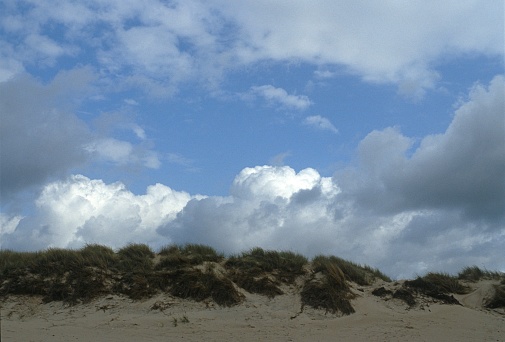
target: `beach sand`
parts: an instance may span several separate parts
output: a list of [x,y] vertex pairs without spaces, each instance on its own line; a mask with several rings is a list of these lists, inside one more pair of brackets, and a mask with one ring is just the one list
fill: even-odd
[[482,281],[477,283],[469,283],[473,291],[466,295],[455,295],[462,305],[439,304],[428,298],[421,298],[415,307],[411,308],[399,299],[386,299],[372,295],[372,290],[382,286],[388,287],[400,286],[401,282],[378,284],[371,286],[354,286],[353,290],[357,297],[351,302],[356,312],[348,316],[340,316],[306,307],[302,309],[297,286],[283,288],[285,294],[271,299],[264,296],[243,292],[246,297],[243,303],[232,307],[220,307],[211,301],[198,302],[176,298],[169,295],[158,295],[147,300],[137,301],[114,295],[105,296],[90,303],[67,306],[60,302],[43,303],[40,297],[10,296],[1,302],[1,342],[15,341],[32,342],[45,341],[115,341],[119,342],[138,341],[505,341],[505,313],[503,309],[493,310],[484,308],[483,304],[493,291],[493,281]]

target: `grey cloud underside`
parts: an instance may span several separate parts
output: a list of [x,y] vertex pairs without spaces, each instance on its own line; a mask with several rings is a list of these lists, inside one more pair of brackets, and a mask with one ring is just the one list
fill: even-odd
[[[7,199],[29,189],[37,189],[48,181],[65,177],[72,169],[96,163],[107,163],[120,166],[141,166],[149,168],[158,168],[160,164],[158,153],[154,151],[142,128],[122,117],[119,122],[109,124],[110,127],[102,132],[103,121],[110,120],[108,113],[92,113],[86,114],[97,118],[98,129],[77,116],[76,109],[81,101],[95,91],[96,74],[88,67],[59,72],[51,82],[45,84],[24,73],[0,84],[0,182],[2,199]],[[134,143],[114,138],[114,129],[130,130],[139,138]]]
[[411,155],[407,156],[413,142],[395,129],[371,132],[360,144],[359,153],[361,162],[359,170],[350,171],[352,183],[341,183],[343,190],[356,200],[358,204],[366,208],[396,212],[412,209],[453,209],[460,210],[472,219],[503,220],[505,216],[505,150],[505,93],[503,77],[499,76],[492,81],[488,89],[478,85],[471,91],[469,101],[458,109],[452,122],[445,133],[425,137]]
[[[38,185],[52,176],[62,176],[70,168],[86,162],[87,156],[83,148],[84,143],[90,140],[91,134],[87,126],[70,112],[72,105],[55,107],[55,102],[64,98],[65,90],[72,86],[69,78],[55,80],[51,85],[43,86],[29,76],[22,76],[8,82],[0,83],[0,135],[0,167],[2,196],[6,196],[34,185]],[[89,75],[84,72],[78,71],[69,76],[74,80],[79,77],[89,79]]]

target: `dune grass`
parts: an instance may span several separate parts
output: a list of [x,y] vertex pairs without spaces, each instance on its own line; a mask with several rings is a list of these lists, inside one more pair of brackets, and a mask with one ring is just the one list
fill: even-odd
[[238,256],[231,256],[226,262],[226,267],[244,270],[253,273],[260,274],[266,272],[273,272],[279,280],[289,283],[297,276],[303,274],[303,266],[307,264],[308,262],[307,258],[299,254],[287,251],[280,251],[264,250],[261,248],[254,248],[246,252],[245,252]]
[[494,286],[495,290],[495,292],[493,296],[488,302],[486,305],[487,308],[495,309],[498,308],[505,308],[505,283],[503,280],[500,285],[496,285]]
[[198,244],[174,245],[176,244],[162,247],[159,252],[161,259],[157,265],[157,269],[168,269],[188,267],[194,265],[200,265],[206,262],[221,262],[224,258],[224,254],[218,252],[213,248],[209,246]]
[[337,266],[341,269],[344,274],[346,279],[350,281],[354,282],[361,286],[370,285],[377,279],[381,279],[387,282],[391,282],[391,279],[386,275],[381,272],[377,269],[372,268],[368,266],[363,266],[343,259],[335,256],[328,256],[318,255],[312,261],[316,268],[318,264],[330,262]]
[[412,289],[418,292],[447,304],[460,304],[454,297],[452,294],[465,294],[470,292],[470,288],[467,286],[462,284],[458,278],[458,277],[443,273],[435,273],[431,272],[422,277],[417,277],[416,279],[407,281],[403,284],[407,288]]
[[251,293],[258,293],[272,298],[283,293],[280,287],[282,283],[288,284],[292,284],[296,278],[305,273],[303,268],[309,261],[303,256],[296,253],[285,251],[271,251],[260,248],[255,248],[236,256],[232,256],[226,261],[225,266],[230,274],[233,281],[240,287]]
[[117,254],[111,248],[104,246],[96,244],[88,244],[79,251],[81,255],[84,260],[85,265],[98,268],[105,271],[113,269],[118,267],[119,258]]
[[244,296],[237,291],[232,282],[228,277],[218,275],[210,269],[203,271],[196,269],[184,271],[179,271],[174,278],[170,291],[171,294],[177,297],[199,301],[211,298],[220,306],[232,306],[238,304],[243,300]]
[[505,279],[505,275],[503,273],[490,271],[484,269],[484,270],[475,265],[473,266],[466,267],[458,273],[458,279],[463,280],[471,281],[472,282],[476,282],[483,279]]
[[[313,261],[313,270],[315,273],[313,277],[305,283],[301,292],[302,307],[307,305],[317,309],[323,309],[334,314],[339,312],[346,315],[356,312],[349,301],[355,297],[351,291],[343,271],[339,265],[339,261],[330,257],[317,256]],[[316,277],[319,273],[322,277]]]
[[149,246],[144,244],[130,244],[125,247],[121,248],[117,253],[119,260],[118,264],[120,269],[125,272],[142,273],[150,272],[154,267],[154,261],[155,253],[151,250]]
[[[18,252],[0,249],[0,297],[11,295],[39,295],[45,302],[62,301],[70,305],[88,302],[100,296],[112,294],[124,295],[135,300],[149,298],[159,293],[166,293],[178,297],[198,301],[211,300],[221,306],[234,306],[244,301],[246,292],[259,294],[271,298],[284,294],[283,290],[297,288],[301,296],[302,308],[308,306],[335,314],[349,315],[355,311],[350,302],[355,296],[349,283],[353,282],[361,286],[371,285],[378,279],[391,280],[377,269],[357,264],[334,256],[317,256],[310,261],[302,255],[288,251],[275,251],[255,248],[227,258],[211,247],[197,244],[171,245],[162,248],[156,253],[146,244],[130,244],[116,251],[108,247],[96,244],[89,244],[78,250],[54,248],[36,252]],[[412,304],[414,293],[418,292],[447,301],[451,300],[450,293],[465,293],[469,289],[460,281],[475,281],[481,279],[502,279],[502,284],[496,287],[496,296],[487,304],[490,308],[503,307],[505,279],[501,273],[485,271],[473,266],[462,270],[457,277],[439,273],[430,273],[414,280],[405,282],[404,288],[388,294]]]

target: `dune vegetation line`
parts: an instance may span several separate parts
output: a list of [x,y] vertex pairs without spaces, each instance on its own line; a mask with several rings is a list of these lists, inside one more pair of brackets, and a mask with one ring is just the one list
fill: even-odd
[[[95,244],[90,244],[78,250],[52,248],[36,252],[18,252],[0,249],[0,299],[13,295],[41,295],[44,302],[59,301],[72,305],[89,302],[98,297],[114,294],[126,296],[134,300],[149,298],[160,293],[166,293],[176,297],[198,301],[211,300],[220,306],[235,306],[245,301],[245,292],[259,294],[272,298],[284,294],[286,287],[293,287],[300,296],[302,309],[307,306],[334,314],[347,315],[354,313],[352,301],[357,295],[355,288],[393,282],[390,278],[377,269],[332,256],[319,255],[309,260],[302,255],[288,251],[274,251],[257,248],[227,257],[211,247],[199,244],[171,245],[162,248],[156,253],[146,244],[130,244],[116,251],[106,246]],[[416,305],[416,296],[423,295],[446,304],[460,304],[451,294],[463,294],[469,292],[468,282],[475,282],[484,279],[495,279],[501,281],[495,287],[495,295],[485,304],[489,308],[505,307],[505,274],[481,269],[477,266],[465,267],[458,275],[431,273],[404,282],[402,286],[393,292],[381,286],[373,290],[374,295],[381,297],[389,296],[400,299],[410,306]]]

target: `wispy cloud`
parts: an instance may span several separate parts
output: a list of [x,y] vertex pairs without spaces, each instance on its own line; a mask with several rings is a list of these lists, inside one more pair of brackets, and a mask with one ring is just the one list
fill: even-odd
[[141,165],[141,166],[153,169],[158,169],[161,165],[158,153],[133,144],[127,141],[115,139],[116,138],[104,138],[102,139],[95,140],[85,145],[84,148],[87,152],[96,155],[100,159],[106,162],[111,162],[120,166],[129,165]]
[[288,94],[288,92],[282,88],[277,88],[271,85],[264,85],[260,86],[255,86],[251,87],[251,93],[258,96],[262,97],[269,102],[279,104],[285,107],[299,110],[303,110],[307,108],[311,105],[311,101],[307,96],[303,95],[296,95]]
[[313,127],[317,129],[322,130],[329,131],[333,133],[338,133],[338,129],[326,118],[319,115],[314,115],[316,116],[310,116],[305,118],[303,122],[305,125]]
[[276,155],[274,156],[270,159],[270,164],[276,166],[281,166],[285,164],[285,159],[286,159],[292,155],[292,153],[288,151]]

